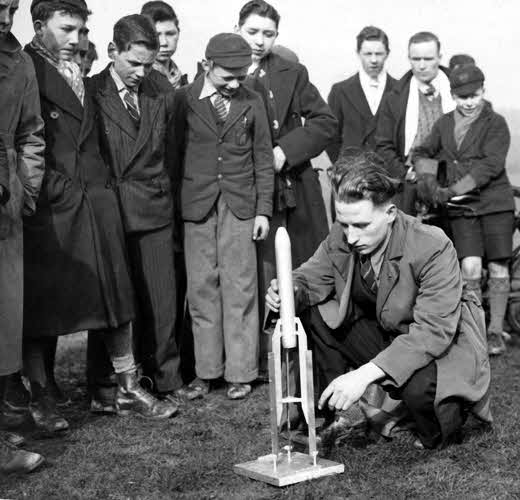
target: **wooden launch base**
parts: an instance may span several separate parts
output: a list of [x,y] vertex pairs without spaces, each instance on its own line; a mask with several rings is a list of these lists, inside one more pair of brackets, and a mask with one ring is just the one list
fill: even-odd
[[287,454],[280,454],[276,463],[276,468],[274,465],[273,455],[268,455],[260,457],[256,460],[240,464],[234,465],[234,471],[238,474],[276,486],[280,487],[326,476],[344,472],[344,465],[339,463],[327,460],[318,457],[315,466],[312,457],[306,454],[296,452],[291,454],[291,462],[288,462]]

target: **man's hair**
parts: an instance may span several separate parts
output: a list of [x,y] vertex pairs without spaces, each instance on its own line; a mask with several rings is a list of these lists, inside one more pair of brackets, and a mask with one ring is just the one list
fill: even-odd
[[146,2],[143,6],[141,10],[141,15],[144,15],[150,18],[154,24],[160,22],[173,21],[178,30],[179,28],[179,21],[177,16],[174,10],[170,5],[165,2],[158,0]]
[[390,52],[389,45],[389,41],[388,37],[384,31],[374,26],[365,26],[361,31],[356,37],[357,43],[357,51],[360,52],[361,48],[364,41],[379,41],[383,43],[387,52]]
[[335,201],[350,203],[363,200],[372,201],[374,205],[379,206],[389,202],[397,192],[399,181],[390,177],[385,168],[383,159],[374,152],[363,151],[358,148],[344,148],[329,174]]
[[85,22],[87,21],[88,17],[92,12],[88,9],[75,6],[65,2],[50,2],[44,1],[39,3],[32,9],[31,14],[33,23],[37,21],[44,23],[49,20],[53,16],[55,12],[61,12],[73,16],[78,16]]
[[119,52],[125,52],[129,50],[133,44],[139,44],[144,45],[148,50],[159,50],[159,43],[157,34],[151,20],[147,17],[142,15],[135,14],[123,17],[115,24],[113,34],[113,41],[116,47]]
[[244,24],[249,16],[254,14],[271,19],[275,23],[277,30],[279,25],[280,20],[280,16],[277,10],[270,4],[263,0],[251,0],[244,5],[240,11],[239,16],[238,25],[241,26]]
[[434,41],[437,46],[438,52],[440,52],[441,46],[439,38],[433,33],[424,31],[425,32],[419,32],[415,34],[409,39],[408,48],[413,44],[423,43],[428,42]]

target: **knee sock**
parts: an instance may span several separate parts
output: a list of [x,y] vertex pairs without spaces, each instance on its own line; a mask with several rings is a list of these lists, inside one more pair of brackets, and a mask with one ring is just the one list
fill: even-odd
[[54,373],[56,353],[57,349],[58,337],[51,337],[46,340],[44,348],[45,350],[44,355],[44,359],[46,375],[48,381],[55,384],[55,377]]
[[136,370],[136,366],[134,356],[132,350],[132,338],[130,324],[128,323],[113,329],[106,330],[102,333],[106,348],[109,354],[114,370],[116,374],[134,371]]
[[467,290],[471,290],[472,291],[476,294],[479,299],[480,302],[482,303],[481,279],[464,279],[464,285]]
[[500,333],[503,331],[503,324],[507,307],[510,285],[509,277],[505,278],[495,278],[491,277],[488,281],[488,295],[490,314],[490,321],[488,329],[489,332]]
[[23,361],[24,371],[31,384],[31,392],[35,383],[42,387],[46,387],[48,383],[45,357],[47,349],[48,338],[35,339],[33,338],[29,338],[23,340]]

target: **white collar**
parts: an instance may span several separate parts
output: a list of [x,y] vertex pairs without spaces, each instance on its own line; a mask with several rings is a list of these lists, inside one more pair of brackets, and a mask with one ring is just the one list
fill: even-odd
[[387,79],[387,73],[384,68],[379,75],[375,79],[371,77],[361,68],[359,71],[360,84],[364,87],[370,87],[385,88]]

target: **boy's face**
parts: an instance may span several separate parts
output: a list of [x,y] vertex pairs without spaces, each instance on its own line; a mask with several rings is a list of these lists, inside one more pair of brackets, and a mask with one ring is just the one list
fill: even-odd
[[366,74],[375,79],[382,71],[386,60],[388,56],[388,53],[383,42],[379,40],[364,40],[358,53],[358,54],[362,67]]
[[45,22],[35,21],[35,31],[47,49],[58,59],[68,61],[72,60],[85,25],[85,21],[81,17],[68,14],[62,11],[55,11],[52,16]]
[[479,111],[483,103],[484,99],[484,88],[482,87],[473,93],[469,95],[465,96],[458,96],[452,92],[452,96],[455,101],[457,108],[463,115],[468,116],[472,116],[474,113]]
[[431,82],[438,74],[441,58],[436,41],[432,40],[430,41],[411,44],[409,48],[409,59],[414,76],[421,82],[427,84]]
[[252,50],[252,58],[253,62],[258,62],[270,53],[278,35],[276,24],[272,19],[255,14],[251,14],[245,21],[243,25],[237,28],[237,32],[248,42]]
[[179,31],[174,21],[169,20],[155,23],[155,28],[158,35],[160,46],[156,60],[161,63],[166,63],[173,55],[176,51],[179,37]]
[[13,23],[14,17],[19,5],[19,0],[0,0],[0,40],[4,39],[10,31]]
[[132,44],[127,51],[119,52],[113,43],[111,43],[109,49],[110,56],[113,61],[115,71],[128,88],[136,89],[140,83],[151,71],[158,51],[149,49],[143,44]]
[[238,69],[227,69],[217,65],[216,66],[211,60],[205,69],[208,77],[218,91],[223,95],[230,98],[238,89],[247,76],[248,66]]

